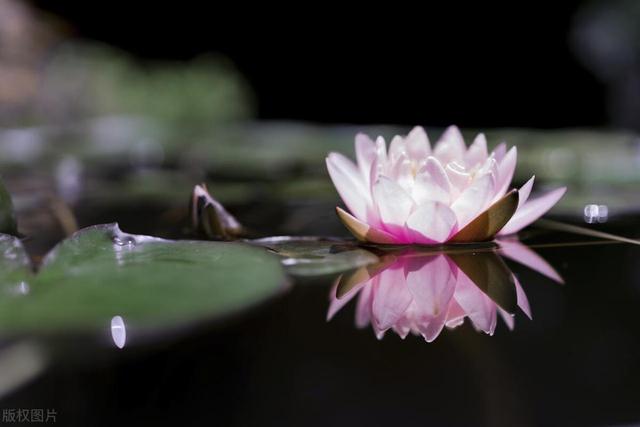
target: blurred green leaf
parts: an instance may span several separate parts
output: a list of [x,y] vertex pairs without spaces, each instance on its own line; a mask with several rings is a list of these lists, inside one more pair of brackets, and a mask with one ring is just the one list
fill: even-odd
[[17,234],[17,230],[13,206],[12,200],[10,194],[4,185],[4,184],[0,179],[0,233],[5,233],[13,235]]
[[[194,183],[205,181],[214,185],[216,197],[223,203],[251,203],[257,198],[278,203],[311,200],[332,204],[339,199],[328,176],[323,159],[331,151],[339,151],[354,159],[353,140],[357,132],[387,137],[408,132],[410,127],[374,126],[319,126],[301,123],[231,121],[194,124],[160,119],[153,115],[141,117],[129,115],[103,116],[91,120],[74,121],[64,126],[46,126],[20,129],[0,130],[0,164],[5,172],[36,170],[43,174],[54,175],[62,158],[71,156],[81,164],[88,178],[84,190],[92,198],[132,201],[166,201],[170,197],[182,204],[183,195]],[[585,130],[480,129],[486,133],[490,146],[494,147],[502,141],[518,146],[518,163],[513,185],[521,185],[535,173],[536,180],[532,196],[558,186],[568,186],[568,192],[553,209],[552,213],[581,218],[585,204],[594,203],[608,205],[610,217],[640,210],[640,201],[636,196],[640,175],[638,166],[640,147],[635,134]],[[427,131],[433,143],[438,139],[441,129],[428,127]],[[463,133],[469,143],[477,132],[470,128]]]
[[114,114],[140,115],[158,118],[163,121],[197,124],[248,118],[252,116],[253,102],[251,90],[239,72],[229,60],[220,55],[209,55],[196,58],[190,61],[175,62],[147,61],[143,63],[122,51],[99,44],[78,42],[65,45],[58,49],[45,68],[45,79],[41,90],[44,99],[41,108],[51,119],[57,120],[98,115]]
[[13,236],[5,234],[0,234],[0,281],[3,289],[11,294],[19,290],[22,283],[30,273],[30,261],[19,239]]

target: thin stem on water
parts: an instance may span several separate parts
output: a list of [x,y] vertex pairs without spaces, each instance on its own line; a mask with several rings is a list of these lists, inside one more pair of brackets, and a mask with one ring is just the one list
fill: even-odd
[[600,238],[608,239],[631,244],[636,245],[640,245],[640,240],[624,237],[579,226],[546,219],[540,219],[534,225],[547,229],[566,232]]

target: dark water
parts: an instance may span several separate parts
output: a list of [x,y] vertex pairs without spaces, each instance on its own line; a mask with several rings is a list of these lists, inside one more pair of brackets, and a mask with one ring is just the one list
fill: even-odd
[[[530,301],[533,320],[518,312],[513,331],[499,318],[493,336],[475,331],[468,319],[458,328],[444,331],[432,344],[411,333],[403,340],[390,331],[379,341],[370,327],[359,329],[354,326],[355,300],[338,312],[330,322],[326,322],[330,290],[335,276],[297,280],[290,292],[254,311],[225,322],[119,350],[113,345],[61,338],[60,351],[50,369],[3,399],[2,408],[55,408],[57,422],[62,425],[286,425],[493,425],[516,426],[541,425],[627,425],[640,422],[640,324],[636,318],[640,301],[640,277],[637,266],[640,247],[561,233],[535,232],[526,241],[555,268],[565,281],[564,286],[516,263],[508,262]],[[604,227],[631,236],[634,230],[626,224]]]
[[[413,333],[402,339],[390,329],[380,340],[369,323],[363,328],[356,327],[358,295],[326,321],[337,275],[295,278],[288,292],[253,309],[221,322],[208,322],[196,328],[160,331],[150,338],[128,329],[125,348],[114,346],[107,318],[104,331],[91,336],[58,335],[44,339],[29,339],[0,343],[0,384],[15,384],[0,391],[1,422],[8,423],[9,411],[22,408],[49,411],[58,425],[85,426],[139,425],[292,426],[424,426],[615,426],[640,425],[640,267],[640,246],[536,228],[522,233],[522,243],[544,258],[561,276],[563,284],[511,260],[505,261],[521,285],[530,305],[531,319],[520,309],[514,310],[513,331],[499,314],[493,335],[477,331],[470,319],[454,329],[444,329],[432,343]],[[153,198],[136,196],[122,170],[105,168],[104,181],[80,180],[88,191],[72,206],[80,227],[117,221],[126,232],[174,238],[188,238],[186,204],[193,183],[219,181],[211,189],[240,188],[244,197],[221,197],[229,210],[258,235],[295,235],[346,236],[334,213],[336,197],[323,170],[317,171],[317,179],[304,187],[277,189],[278,175],[255,183],[243,176],[235,181],[191,167],[181,182],[172,175],[144,182],[160,181]],[[29,237],[23,242],[36,261],[64,235],[55,219],[48,218],[43,208],[27,196],[52,180],[34,170],[3,174],[18,206],[21,229]],[[621,218],[608,201],[612,214],[606,224],[586,224],[576,215],[559,219],[629,237],[640,237],[637,213]],[[590,203],[590,187],[572,183],[568,194],[580,203]],[[626,193],[610,193],[632,208],[637,203]],[[35,374],[24,376],[12,366],[33,365]],[[327,186],[329,193],[311,193],[320,182]],[[512,310],[514,293],[501,301]],[[429,263],[419,261],[413,270],[420,270]],[[608,186],[593,186],[603,195]],[[276,190],[290,193],[276,198]],[[288,175],[281,180],[297,183]]]

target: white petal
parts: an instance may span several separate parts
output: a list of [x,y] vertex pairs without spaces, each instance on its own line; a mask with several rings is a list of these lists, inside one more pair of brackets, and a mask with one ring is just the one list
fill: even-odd
[[489,201],[492,193],[492,180],[491,175],[487,174],[477,178],[473,182],[456,200],[451,206],[456,215],[459,229],[462,229],[487,207]]
[[405,152],[405,144],[403,138],[399,136],[394,136],[391,141],[389,146],[388,157],[390,162],[392,166],[396,163]]
[[364,178],[360,174],[355,165],[349,159],[338,153],[330,153],[326,160],[327,168],[336,189],[340,195],[343,201],[355,217],[364,222],[367,222],[367,212],[371,202],[370,194],[364,182]]
[[535,221],[543,215],[556,204],[566,191],[566,186],[552,191],[544,195],[533,200],[527,201],[523,206],[519,208],[511,219],[499,233],[501,235],[515,233]]
[[430,155],[431,149],[429,141],[426,133],[422,127],[416,125],[406,137],[406,150],[412,160],[419,161]]
[[376,148],[375,144],[370,137],[362,133],[358,133],[355,138],[355,150],[358,167],[364,178],[367,185],[369,180],[371,165],[376,157]]
[[471,145],[468,149],[465,156],[465,161],[467,165],[471,167],[471,166],[483,163],[487,160],[488,156],[487,147],[487,143],[486,138],[484,134],[480,133],[476,137]]
[[409,194],[411,194],[414,184],[415,179],[413,172],[413,166],[411,162],[407,157],[407,155],[402,153],[393,166],[390,172],[391,178],[399,185]]
[[448,240],[456,224],[456,215],[447,205],[436,202],[427,202],[415,210],[411,215],[407,221],[407,227],[413,232],[412,235],[414,242],[424,244],[442,243]]
[[[482,166],[477,170],[476,175],[477,176],[488,174],[490,174],[494,183],[494,193],[497,188],[495,184],[497,180],[498,172],[498,165],[492,153],[486,160]],[[495,193],[494,195],[493,202],[497,201],[500,198],[495,198]]]
[[425,164],[418,173],[415,178],[415,182],[413,187],[412,196],[415,202],[419,205],[428,201],[440,202],[448,205],[451,201],[451,184],[447,175],[444,169],[438,160],[434,157],[430,156]]
[[501,198],[508,190],[512,180],[516,166],[517,160],[517,149],[514,145],[507,153],[502,160],[499,161],[495,200]]
[[[397,233],[397,227],[404,228],[404,225],[410,214],[414,205],[412,198],[397,184],[385,176],[380,176],[378,180],[373,187],[373,194],[376,206],[377,206],[380,218],[384,226],[393,233]],[[389,226],[392,226],[390,230]]]
[[374,184],[378,181],[378,178],[384,174],[384,163],[380,160],[377,155],[371,165],[369,183],[369,190],[372,194]]
[[452,198],[455,198],[471,184],[472,179],[471,174],[467,172],[463,166],[458,163],[454,161],[447,164],[445,168],[448,178],[452,185],[453,195],[452,193]]
[[462,135],[456,126],[449,126],[440,138],[435,147],[434,154],[444,165],[454,160],[461,161],[463,160],[466,149]]
[[386,169],[388,161],[387,149],[386,148],[386,143],[383,137],[378,136],[376,140],[376,157],[378,162],[385,173],[386,173]]

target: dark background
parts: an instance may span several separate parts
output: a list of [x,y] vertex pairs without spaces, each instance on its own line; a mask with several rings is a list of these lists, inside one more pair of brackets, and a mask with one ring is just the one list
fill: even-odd
[[131,52],[142,60],[157,59],[186,60],[203,53],[215,51],[227,55],[247,78],[257,95],[259,117],[266,119],[296,119],[319,122],[423,124],[441,126],[453,123],[467,127],[519,126],[548,128],[578,126],[604,126],[611,123],[606,104],[606,87],[583,66],[572,50],[570,38],[576,14],[584,5],[577,1],[521,3],[492,8],[471,6],[466,3],[432,6],[364,8],[348,11],[345,6],[298,5],[279,10],[273,4],[266,10],[247,3],[233,9],[209,2],[154,3],[35,1],[37,7],[61,18],[77,36],[105,42]]

